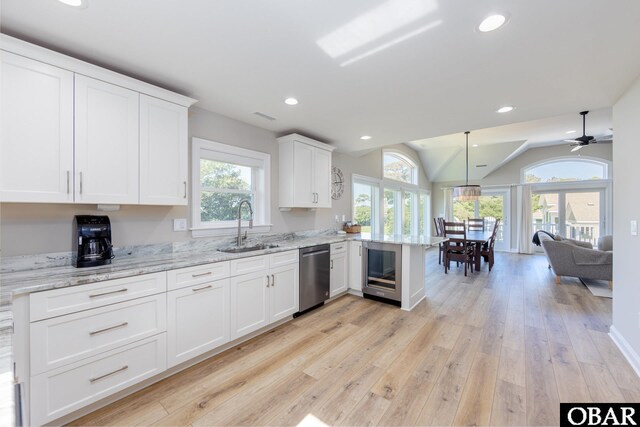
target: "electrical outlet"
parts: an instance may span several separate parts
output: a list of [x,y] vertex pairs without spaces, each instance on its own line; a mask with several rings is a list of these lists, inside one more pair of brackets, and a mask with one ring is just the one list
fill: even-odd
[[637,236],[638,233],[637,222],[636,220],[631,220],[630,223],[630,232],[632,236]]
[[186,231],[187,229],[187,219],[185,218],[175,218],[177,219],[173,219],[173,230],[174,232],[181,231]]

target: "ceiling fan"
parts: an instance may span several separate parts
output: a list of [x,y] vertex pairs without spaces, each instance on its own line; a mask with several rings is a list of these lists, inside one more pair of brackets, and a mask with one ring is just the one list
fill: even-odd
[[573,147],[571,153],[577,151],[584,147],[589,145],[592,143],[612,143],[611,136],[607,136],[602,139],[596,139],[594,136],[586,135],[586,116],[590,111],[583,111],[579,113],[583,119],[583,135],[574,139],[566,139],[565,142],[572,142],[571,146]]

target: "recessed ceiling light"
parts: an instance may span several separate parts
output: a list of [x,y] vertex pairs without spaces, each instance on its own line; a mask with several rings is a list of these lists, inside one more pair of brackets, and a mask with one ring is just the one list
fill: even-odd
[[472,147],[478,147],[478,144],[473,144]]
[[85,5],[85,0],[57,0],[64,4],[69,6],[76,7],[81,7]]
[[496,15],[491,15],[487,17],[482,21],[478,27],[478,30],[482,32],[488,32],[493,31],[503,26],[506,21],[506,16],[499,14],[494,14]]
[[364,135],[359,138],[362,140],[370,140],[372,137],[368,135]]
[[499,113],[506,113],[511,111],[516,107],[510,106],[503,106],[496,111]]
[[285,100],[284,102],[288,105],[296,105],[298,104],[298,100],[295,98],[291,97],[286,99]]
[[565,132],[567,133],[565,134],[571,134],[576,132],[576,130],[570,130]]

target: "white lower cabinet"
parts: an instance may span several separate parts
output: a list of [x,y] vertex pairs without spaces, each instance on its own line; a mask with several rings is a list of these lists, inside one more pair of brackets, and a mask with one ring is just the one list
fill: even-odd
[[349,271],[348,282],[349,288],[358,291],[362,291],[363,251],[362,242],[358,241],[349,241]]
[[49,371],[31,378],[31,416],[30,425],[41,425],[92,403],[166,370],[166,335],[163,333],[66,366]]
[[224,344],[229,341],[229,312],[228,307],[230,282],[229,278],[204,283],[168,292],[167,304],[168,358],[168,366],[172,367]]
[[[256,266],[263,265],[262,270],[231,278],[231,302],[230,306],[231,316],[231,341],[260,329],[269,324],[287,317],[298,311],[299,303],[299,280],[298,251],[290,251],[261,257],[255,257]],[[243,265],[247,268],[251,268],[245,258]],[[234,260],[230,269],[234,272]]]
[[330,268],[330,298],[346,291],[348,287],[348,280],[347,282],[348,275],[347,252],[347,242],[340,243],[331,245]]
[[[28,336],[22,337],[17,341],[25,341],[29,347],[24,363],[29,373],[29,425],[42,425],[60,418],[173,367],[286,318],[299,310],[299,273],[298,250],[293,250],[185,268],[29,294],[28,309],[25,319]],[[346,250],[341,257],[346,260]]]

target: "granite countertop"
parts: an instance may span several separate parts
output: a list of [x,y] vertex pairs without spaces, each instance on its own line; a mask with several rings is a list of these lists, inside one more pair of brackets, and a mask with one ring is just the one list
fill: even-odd
[[3,258],[0,265],[0,425],[15,425],[13,367],[12,350],[13,318],[11,308],[12,296],[119,278],[164,271],[205,264],[286,251],[317,245],[336,243],[353,240],[415,245],[427,247],[436,245],[445,239],[436,237],[358,234],[338,234],[334,231],[321,231],[251,236],[245,245],[250,246],[256,243],[276,244],[278,247],[236,254],[221,252],[217,249],[235,245],[231,238],[203,239],[191,240],[186,242],[159,244],[119,248],[114,248],[115,257],[110,265],[79,269],[71,266],[71,253],[61,253]]

